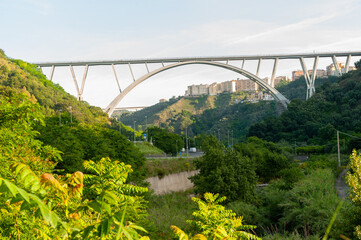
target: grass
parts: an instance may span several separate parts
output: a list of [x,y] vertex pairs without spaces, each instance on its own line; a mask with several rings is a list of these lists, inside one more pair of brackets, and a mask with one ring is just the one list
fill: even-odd
[[194,165],[193,162],[194,158],[171,158],[169,159],[150,159],[146,162],[144,167],[146,168],[148,173],[148,177],[152,177],[157,176],[161,178],[166,175],[168,175],[174,173],[178,173],[180,172],[196,170]]
[[145,155],[152,154],[161,155],[165,153],[160,149],[154,146],[147,142],[143,142],[141,143],[136,143],[136,147],[140,150],[141,153]]
[[188,232],[190,228],[186,221],[192,219],[192,212],[196,209],[196,205],[194,204],[189,196],[191,194],[190,190],[185,192],[176,192],[168,194],[162,195],[152,195],[149,200],[149,219],[152,224],[152,231],[149,231],[149,237],[152,239],[157,239],[161,240],[168,239],[176,239],[170,227],[174,225],[182,229],[183,231]]

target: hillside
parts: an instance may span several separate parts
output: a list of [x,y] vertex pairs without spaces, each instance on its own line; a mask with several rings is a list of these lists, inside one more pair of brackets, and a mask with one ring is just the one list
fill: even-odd
[[[306,142],[309,144],[326,144],[336,138],[336,129],[345,132],[361,136],[361,69],[348,73],[337,79],[337,83],[326,83],[317,89],[316,94],[306,101],[294,100],[289,104],[288,109],[281,116],[269,118],[252,126],[249,131],[248,136],[256,136],[269,141],[277,142],[283,140],[291,142]],[[361,141],[356,138],[351,139],[347,138],[348,148],[361,148]]]
[[184,118],[188,118],[193,115],[200,114],[207,109],[214,108],[215,100],[215,96],[201,96],[199,97],[185,97],[171,98],[168,102],[164,102],[156,104],[152,106],[133,113],[131,115],[121,116],[121,120],[124,124],[132,127],[135,120],[137,125],[145,126],[146,122],[150,125],[154,125],[166,128],[171,128],[173,131],[178,132],[179,126],[177,127],[175,122],[183,122]]
[[[35,141],[39,142],[47,147],[52,146],[57,156],[55,163],[59,173],[72,173],[80,170],[84,171],[83,163],[87,160],[91,160],[97,162],[104,158],[109,158],[114,161],[124,162],[131,165],[135,171],[129,178],[133,181],[141,180],[145,176],[143,170],[139,170],[143,166],[145,159],[139,149],[122,134],[118,131],[110,129],[108,116],[99,108],[90,106],[87,102],[79,101],[74,97],[66,92],[58,85],[49,80],[38,70],[36,66],[25,62],[21,60],[16,60],[7,58],[2,50],[0,52],[0,85],[2,94],[6,97],[9,92],[24,95],[29,98],[34,107],[32,114],[37,116],[24,119],[34,132],[31,136]],[[5,118],[9,115],[7,111],[1,111],[0,118]],[[22,115],[21,106],[17,110],[16,115]],[[22,109],[23,112],[28,109]]]
[[[298,79],[289,83],[276,88],[279,92],[283,94],[287,99],[291,100],[296,99],[305,100],[306,98],[306,85],[304,77],[303,76]],[[328,83],[333,83],[337,81],[339,79],[335,76],[331,76],[327,78],[317,78],[315,81],[315,86],[316,88],[322,85],[327,82]]]
[[24,62],[25,61],[7,58],[2,50],[0,50],[0,85],[7,86],[17,89],[26,89],[37,101],[40,105],[44,107],[44,113],[47,117],[53,115],[61,110],[65,114],[70,115],[71,111],[76,121],[87,123],[107,123],[107,116],[100,108],[91,106],[85,102],[78,101],[75,97],[64,91],[63,88],[47,79],[46,78],[35,65]]

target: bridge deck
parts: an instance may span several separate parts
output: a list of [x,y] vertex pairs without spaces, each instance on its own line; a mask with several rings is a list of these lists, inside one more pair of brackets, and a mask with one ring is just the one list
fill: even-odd
[[159,58],[131,59],[115,60],[93,61],[81,61],[59,62],[47,62],[33,63],[40,67],[65,66],[70,66],[68,65],[77,66],[82,66],[86,65],[90,66],[109,65],[133,64],[156,63],[170,63],[190,61],[227,61],[248,60],[271,59],[298,59],[302,57],[305,58],[313,58],[317,56],[321,58],[328,57],[338,57],[357,56],[361,56],[361,52],[339,52],[317,53],[311,53],[289,54],[267,55],[254,55],[232,56],[210,57],[195,57],[173,58]]

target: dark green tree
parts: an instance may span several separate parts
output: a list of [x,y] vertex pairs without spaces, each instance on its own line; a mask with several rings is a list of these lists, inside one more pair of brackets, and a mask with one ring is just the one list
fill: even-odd
[[199,160],[195,161],[196,167],[201,171],[190,179],[194,184],[196,188],[195,191],[202,195],[207,192],[218,193],[223,196],[227,196],[228,201],[239,199],[246,201],[253,201],[257,182],[257,176],[255,172],[256,167],[249,157],[243,155],[239,152],[231,149],[225,149],[223,145],[213,135],[203,141],[203,150],[205,153],[203,157]]

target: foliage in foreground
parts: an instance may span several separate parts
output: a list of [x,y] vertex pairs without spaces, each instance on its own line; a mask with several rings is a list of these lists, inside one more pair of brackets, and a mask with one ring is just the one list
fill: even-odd
[[[361,156],[360,152],[359,154],[354,150],[351,156],[351,161],[349,166],[352,172],[348,172],[347,177],[347,182],[350,187],[350,197],[353,203],[354,203],[359,207],[361,207]],[[361,227],[359,224],[356,228],[357,237],[361,240]]]
[[174,232],[181,240],[196,239],[206,239],[210,240],[223,239],[235,240],[238,239],[243,240],[253,239],[258,240],[258,237],[248,232],[248,231],[257,227],[250,225],[243,225],[243,217],[236,217],[236,214],[230,210],[226,210],[224,206],[220,205],[227,197],[222,197],[218,198],[219,194],[205,193],[204,196],[204,201],[199,198],[193,198],[192,200],[197,203],[199,210],[193,212],[194,219],[187,221],[192,227],[194,232],[198,233],[193,236],[189,236],[176,226],[171,226]]

